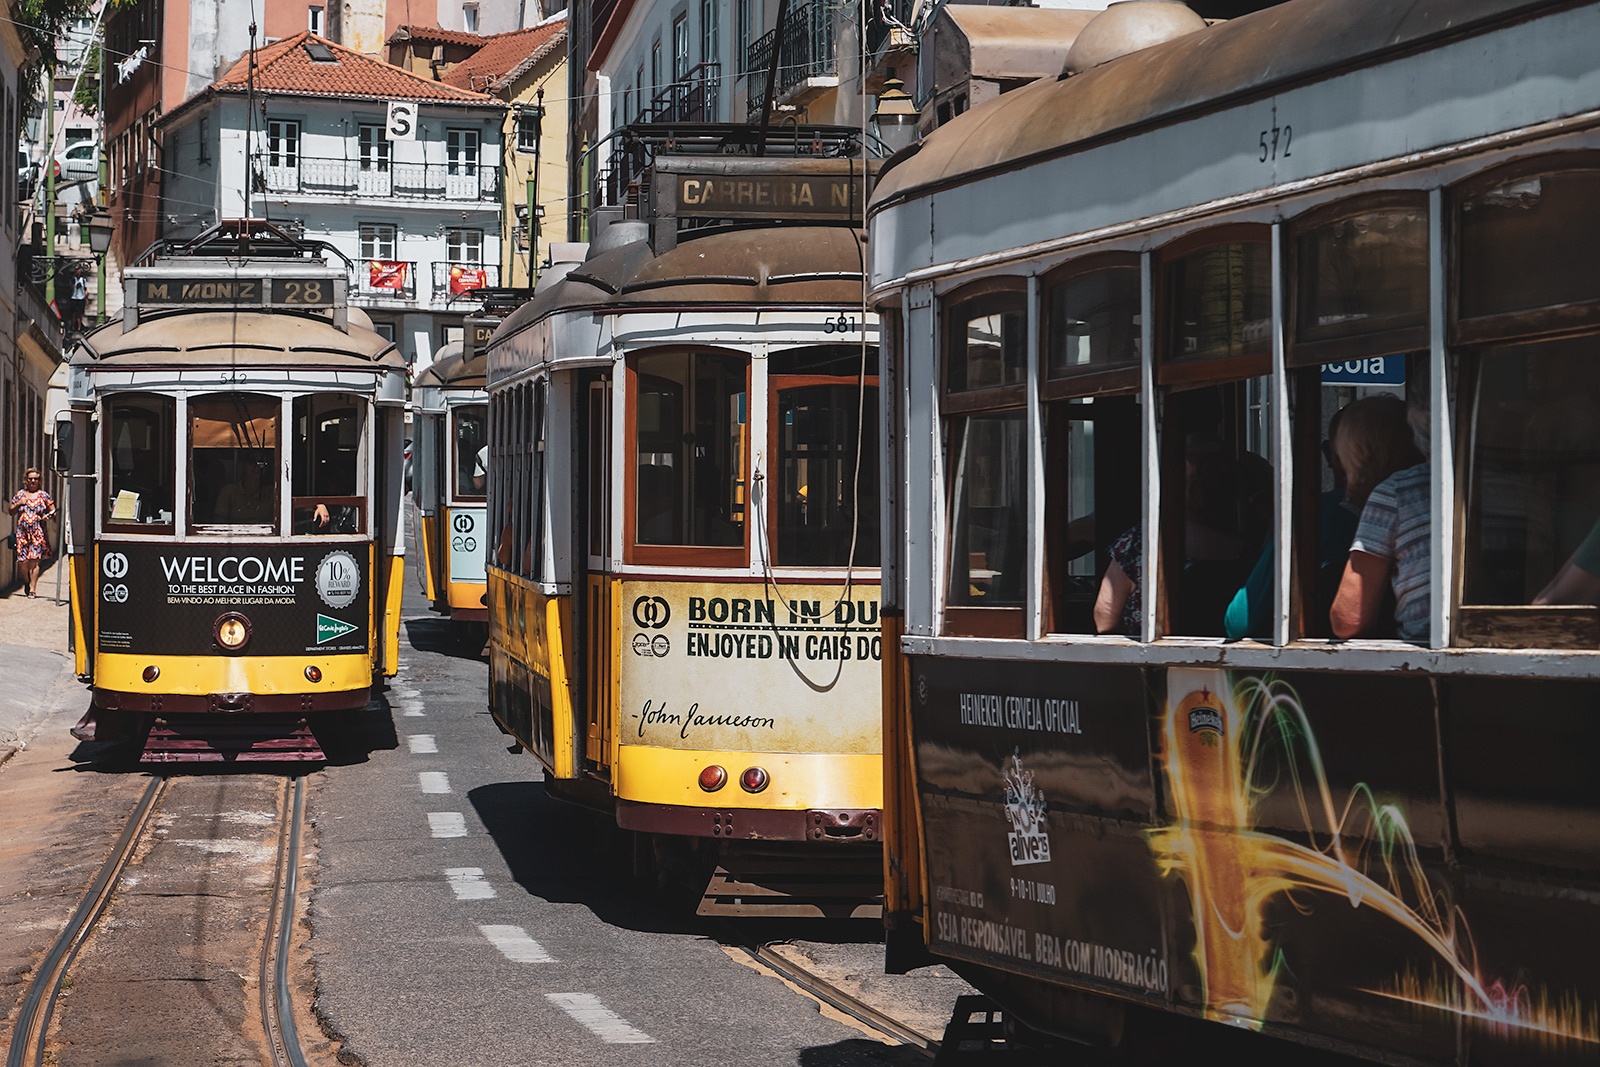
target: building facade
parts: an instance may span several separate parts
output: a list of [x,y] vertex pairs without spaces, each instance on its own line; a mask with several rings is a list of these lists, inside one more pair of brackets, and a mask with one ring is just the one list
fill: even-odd
[[[259,51],[254,78],[255,110],[251,108],[247,58],[156,125],[172,165],[162,195],[163,236],[192,237],[223,218],[264,218],[292,232],[328,242],[352,262],[350,303],[362,307],[419,370],[444,343],[459,337],[462,318],[480,307],[464,295],[471,288],[502,285],[502,133],[506,106],[495,98],[435,82],[303,32]],[[396,120],[393,105],[406,105],[407,114]]]

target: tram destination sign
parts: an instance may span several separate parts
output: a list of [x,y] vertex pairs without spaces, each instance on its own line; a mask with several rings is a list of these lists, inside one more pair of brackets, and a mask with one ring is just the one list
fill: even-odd
[[794,217],[851,220],[859,217],[864,199],[861,175],[751,174],[735,175],[681,174],[676,176],[677,214],[680,218],[715,217]]
[[223,278],[213,277],[140,277],[136,284],[136,298],[139,307],[192,307],[199,306],[332,308],[337,304],[336,279],[329,275],[313,277]]

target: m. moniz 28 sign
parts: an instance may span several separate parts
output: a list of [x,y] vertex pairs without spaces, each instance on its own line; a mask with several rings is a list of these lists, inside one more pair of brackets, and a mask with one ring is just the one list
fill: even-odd
[[682,217],[718,217],[748,216],[768,218],[786,216],[823,217],[849,219],[859,215],[862,203],[860,175],[747,174],[735,176],[679,174],[677,178],[677,216]]
[[258,278],[176,277],[140,278],[136,286],[139,306],[180,306],[215,305],[265,307],[332,307],[335,303],[335,278],[324,276],[305,278]]
[[203,655],[213,651],[213,628],[218,615],[237,612],[249,620],[251,636],[240,654],[254,656],[366,653],[370,598],[368,545],[344,543],[312,543],[199,546],[192,542],[167,544],[119,543],[101,546],[95,585],[98,608],[98,647],[100,652],[153,655]]

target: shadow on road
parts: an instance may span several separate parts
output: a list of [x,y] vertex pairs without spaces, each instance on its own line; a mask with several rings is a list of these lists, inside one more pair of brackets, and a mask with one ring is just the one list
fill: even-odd
[[431,652],[457,659],[487,663],[488,658],[484,651],[488,631],[484,624],[455,622],[445,618],[407,618],[404,622],[407,637],[413,647],[420,651]]

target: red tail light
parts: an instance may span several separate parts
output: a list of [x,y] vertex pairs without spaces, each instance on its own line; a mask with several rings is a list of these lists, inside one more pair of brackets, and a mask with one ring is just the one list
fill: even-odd
[[304,672],[306,679],[314,684],[321,681],[322,673],[318,667],[314,666],[307,666]]
[[765,789],[769,783],[769,775],[765,770],[759,767],[747,768],[742,774],[740,780],[743,790],[752,793],[757,793]]
[[146,667],[142,673],[143,680],[147,683],[152,683],[159,677],[160,673],[159,666],[151,665]]
[[702,770],[698,777],[699,786],[705,791],[711,792],[721,789],[727,782],[727,773],[723,767],[716,765],[709,765]]

